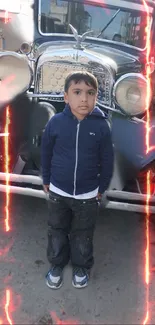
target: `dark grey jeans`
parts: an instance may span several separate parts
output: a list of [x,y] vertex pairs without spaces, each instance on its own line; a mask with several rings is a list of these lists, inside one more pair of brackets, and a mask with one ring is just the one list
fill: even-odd
[[98,213],[98,202],[96,198],[84,200],[79,200],[72,198],[63,197],[55,193],[51,192],[49,194],[49,208],[48,231],[48,240],[47,255],[49,262],[53,265],[64,267],[68,263],[70,259],[73,266],[83,267],[89,269],[93,266],[94,261],[93,254],[93,238],[96,221]]

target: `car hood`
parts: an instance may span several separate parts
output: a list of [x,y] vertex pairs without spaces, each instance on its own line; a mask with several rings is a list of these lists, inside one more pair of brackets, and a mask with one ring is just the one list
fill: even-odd
[[[83,54],[89,54],[94,56],[95,61],[95,57],[102,58],[115,70],[115,72],[118,76],[129,72],[140,72],[141,70],[141,64],[139,58],[140,58],[139,51],[138,52],[136,48],[135,51],[128,46],[120,45],[117,43],[117,47],[112,47],[112,41],[109,45],[107,42],[92,42],[92,40],[89,44],[88,42],[83,43]],[[37,56],[38,56],[46,52],[46,53],[51,51],[53,53],[54,50],[58,50],[62,51],[65,49],[69,51],[75,49],[75,45],[76,45],[75,41],[71,41],[70,39],[65,39],[67,40],[62,39],[60,42],[60,40],[56,41],[55,40],[48,42],[42,43],[38,48],[37,52]],[[130,53],[126,52],[129,51]],[[117,48],[120,47],[120,49]],[[78,49],[77,52],[78,54]]]
[[124,73],[131,72],[140,72],[141,68],[141,65],[137,57],[117,49],[111,48],[104,46],[93,46],[90,50],[93,55],[94,52],[94,55],[101,55],[104,57],[110,58],[111,59],[116,63],[117,69],[116,73],[119,75]]

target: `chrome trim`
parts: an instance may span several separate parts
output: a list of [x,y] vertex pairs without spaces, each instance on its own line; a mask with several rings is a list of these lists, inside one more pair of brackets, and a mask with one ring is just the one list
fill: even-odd
[[[137,201],[141,201],[145,203],[147,202],[147,194],[142,194],[138,193],[128,192],[116,190],[107,190],[106,193],[107,197],[116,199],[120,199],[118,198],[125,200],[125,199],[130,200]],[[149,200],[149,204],[154,203],[155,203],[155,196],[151,196]]]
[[82,43],[83,43],[87,36],[88,35],[92,33],[94,31],[88,31],[82,34],[83,35],[78,35],[78,31],[70,24],[69,25],[72,31],[74,37],[77,42],[75,46],[73,47],[80,50],[81,49],[83,49]]
[[100,104],[97,102],[96,101],[97,105],[98,105],[104,109],[108,110],[112,112],[117,113],[124,116],[125,114],[121,111],[115,108]]
[[[29,188],[25,188],[16,186],[11,186],[13,185],[9,186],[9,192],[10,193],[12,193],[22,195],[34,197],[38,198],[47,199],[48,199],[47,194],[42,190],[38,190]],[[6,192],[8,188],[8,186],[6,185],[4,185],[0,184],[0,192],[6,193]]]
[[[105,58],[100,55],[94,55],[94,53],[89,50],[78,50],[74,48],[62,48],[60,45],[60,48],[55,48],[49,47],[39,58],[35,76],[35,87],[34,92],[40,95],[41,98],[45,93],[51,96],[53,101],[63,101],[64,95],[64,83],[66,75],[71,71],[80,69],[88,71],[93,73],[97,77],[99,84],[99,88],[98,101],[99,105],[104,105],[111,106],[112,102],[111,94],[114,83],[114,77],[112,69],[113,65],[115,68],[116,64],[111,58]],[[40,88],[42,76],[42,69],[45,69],[46,76],[47,80],[49,79],[50,81],[45,81],[46,86],[45,90]],[[56,81],[52,80],[52,74],[56,73],[56,69],[58,74],[57,80],[55,77]],[[105,76],[105,84],[102,82]],[[52,82],[56,83],[52,86]],[[64,72],[62,71],[64,66]],[[50,87],[50,83],[51,82],[51,89]],[[53,93],[51,92],[53,88]]]
[[[127,73],[123,75],[116,81],[116,82],[113,88],[114,93],[115,92],[117,86],[119,82],[120,82],[128,77],[138,77],[142,79],[147,82],[147,79],[140,73]],[[114,95],[116,94],[112,94]]]
[[[27,92],[28,97],[33,98],[46,99],[52,101],[55,99],[49,94],[37,94],[28,92],[28,94]],[[123,112],[117,109],[113,108],[109,106],[104,105],[100,104],[97,100],[96,104],[104,109],[108,110],[112,112],[117,113],[121,115],[126,115]],[[64,98],[60,98],[60,100],[57,99],[57,102],[64,102]],[[141,120],[137,118],[138,121],[143,121]]]
[[[0,74],[0,79],[6,78],[8,77],[8,79],[12,73],[15,77],[15,78],[11,83],[11,87],[8,82],[7,89],[8,93],[10,93],[9,88],[10,86],[11,88],[16,90],[9,98],[8,101],[10,101],[19,95],[26,92],[30,87],[33,81],[33,71],[26,56],[25,55],[10,51],[5,51],[7,52],[0,52],[0,65],[1,63],[1,59],[9,58],[11,69],[14,71],[6,70],[8,74],[2,76]],[[21,90],[20,86],[21,87],[20,83],[18,83],[17,76],[20,77],[20,75],[22,72],[22,79],[24,78],[27,73],[28,82],[28,84],[26,80],[26,86],[23,88]],[[22,65],[23,66],[18,65],[20,66],[17,65],[18,69],[16,71],[16,66],[14,66],[15,63],[11,61],[11,57],[12,58],[16,59],[18,64],[21,63]],[[0,105],[3,105],[7,102],[5,101],[1,101],[1,98],[0,101]],[[18,91],[16,89],[18,85]],[[3,69],[0,70],[2,70],[1,72],[2,74]],[[25,79],[24,81],[24,86],[25,84]],[[2,62],[3,64],[4,66],[4,62]],[[12,63],[12,67],[11,65]],[[25,72],[25,76],[24,74]],[[22,86],[23,87],[23,83]]]
[[[105,208],[110,209],[125,211],[134,212],[142,213],[142,214],[146,213],[145,210],[145,205],[143,206],[141,206],[137,204],[130,204],[122,202],[118,202],[110,201],[106,204]],[[149,213],[150,213],[154,214],[155,212],[155,206],[149,206]],[[102,208],[102,204],[101,202],[101,206]]]
[[26,63],[27,61],[27,66],[29,70],[30,74],[30,86],[28,88],[24,88],[26,89],[22,91],[24,92],[27,91],[31,85],[33,81],[33,70],[30,65],[29,63],[29,59],[24,54],[20,54],[12,51],[6,51],[4,52],[0,52],[0,58],[5,56],[9,56],[12,57],[12,56],[20,60],[20,59],[25,60]]
[[[145,208],[146,204],[147,196],[146,194],[133,193],[129,192],[125,192],[117,190],[108,190],[110,191],[106,191],[106,198],[107,202],[106,203],[105,208],[118,210],[145,213]],[[7,176],[9,179],[9,181],[11,181],[19,183],[29,183],[37,185],[42,185],[42,181],[41,177],[37,176],[26,175],[12,174],[0,173],[0,179],[1,181],[5,181]],[[49,198],[48,194],[46,194],[43,190],[39,190],[33,189],[27,187],[15,186],[9,185],[9,192],[11,193],[28,196],[40,198],[48,200]],[[150,213],[155,213],[155,196],[151,196],[150,200],[149,201],[149,209]],[[7,189],[8,189],[8,185],[6,185],[0,184],[0,192],[2,192],[6,193]],[[104,206],[104,202],[101,201],[101,208],[103,204]],[[123,200],[123,202],[118,202],[119,199]],[[142,202],[140,203],[142,204],[137,204],[136,201]],[[132,200],[132,203],[128,203],[129,200]]]
[[6,181],[6,178],[7,176],[10,182],[27,183],[38,185],[43,185],[43,183],[42,178],[38,176],[26,175],[19,174],[7,173],[9,174],[0,172],[0,181]]
[[27,93],[29,97],[34,98],[51,98],[52,97],[49,93],[45,94],[46,93],[42,94],[41,93],[39,94],[29,92]]
[[[21,54],[28,56],[32,51],[32,45],[31,44],[27,42],[23,42],[20,47],[19,52],[20,50]],[[23,46],[26,45],[27,45],[29,49],[27,52],[24,52]]]
[[[53,96],[52,96],[49,94],[37,94],[35,93],[27,92],[28,97],[33,98],[45,99],[53,101],[51,100],[53,100]],[[95,103],[104,109],[117,113],[122,114],[120,115],[125,115],[124,113],[117,109],[113,108],[112,107],[101,104],[98,101]],[[60,98],[59,102],[64,102],[64,98]],[[58,103],[58,98],[57,101]]]
[[36,94],[28,92],[28,94],[27,92],[28,97],[33,98],[39,98],[41,101],[41,99],[59,102],[64,102],[64,99],[61,95],[58,99],[58,96],[53,97],[55,96],[49,94],[49,93],[47,94],[43,93],[45,94],[39,93],[41,94]]
[[[124,109],[120,107],[121,106],[117,103],[116,96],[116,91],[117,87],[119,84],[121,82],[127,78],[130,77],[134,77],[139,78],[146,82],[147,84],[147,79],[140,73],[129,73],[122,75],[115,83],[113,87],[112,94],[115,104],[117,104],[125,115],[129,115],[127,114],[124,110]],[[133,117],[134,117],[134,115],[130,115],[128,116]]]
[[[36,94],[28,92],[27,95],[31,98],[35,98],[44,99],[44,100],[46,99],[52,101],[53,101],[53,99],[51,95],[49,94]],[[119,110],[115,108],[108,106],[100,104],[97,100],[96,104],[102,108],[112,112],[115,113],[125,116],[126,116],[126,114]],[[131,116],[130,118],[133,120],[137,121],[137,122],[146,124],[146,121],[143,120],[137,117]],[[61,97],[59,102],[64,102],[64,98],[63,100]],[[57,101],[58,103],[58,100]]]
[[[147,194],[141,194],[137,193],[127,192],[116,190],[107,190],[106,193],[106,197],[107,203],[105,207],[111,209],[113,209],[125,211],[137,212],[141,213],[145,213],[145,209],[147,200]],[[150,213],[155,213],[155,196],[151,196],[149,202],[149,209]],[[142,202],[141,203],[141,204],[136,203],[136,201]],[[118,202],[119,199],[123,201],[122,202]],[[131,200],[132,202],[130,203],[127,201]],[[102,203],[101,201],[101,205],[102,207]]]

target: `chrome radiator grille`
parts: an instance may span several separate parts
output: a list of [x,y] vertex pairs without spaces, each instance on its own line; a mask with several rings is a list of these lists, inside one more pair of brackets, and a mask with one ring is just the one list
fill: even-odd
[[93,73],[97,79],[99,84],[98,99],[98,103],[102,105],[111,105],[111,92],[112,88],[113,80],[112,74],[108,67],[92,61],[89,61],[89,64],[73,63],[59,61],[55,62],[53,61],[49,61],[42,64],[37,73],[37,93],[42,94],[51,94],[51,101],[63,101],[64,89],[64,82],[66,77],[70,72],[82,70],[83,71],[87,71]]

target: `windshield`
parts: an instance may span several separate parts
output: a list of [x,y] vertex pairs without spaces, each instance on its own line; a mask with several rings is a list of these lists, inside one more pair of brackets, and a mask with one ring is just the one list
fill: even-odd
[[[144,10],[143,6],[135,3],[130,3],[125,1],[121,1],[128,4],[129,8],[124,8],[116,5],[118,1],[107,0],[109,1],[93,0],[74,0],[70,1],[62,0],[41,0],[40,5],[40,13],[41,17],[40,26],[40,32],[43,34],[60,33],[64,33],[68,34],[72,33],[68,23],[73,25],[78,30],[79,35],[89,30],[93,30],[93,33],[89,36],[99,37],[104,39],[117,41],[136,46],[144,49],[146,40],[145,38],[146,22],[146,13]],[[115,5],[105,5],[108,1]],[[111,18],[115,15],[114,19]],[[103,28],[107,25],[107,28]]]

